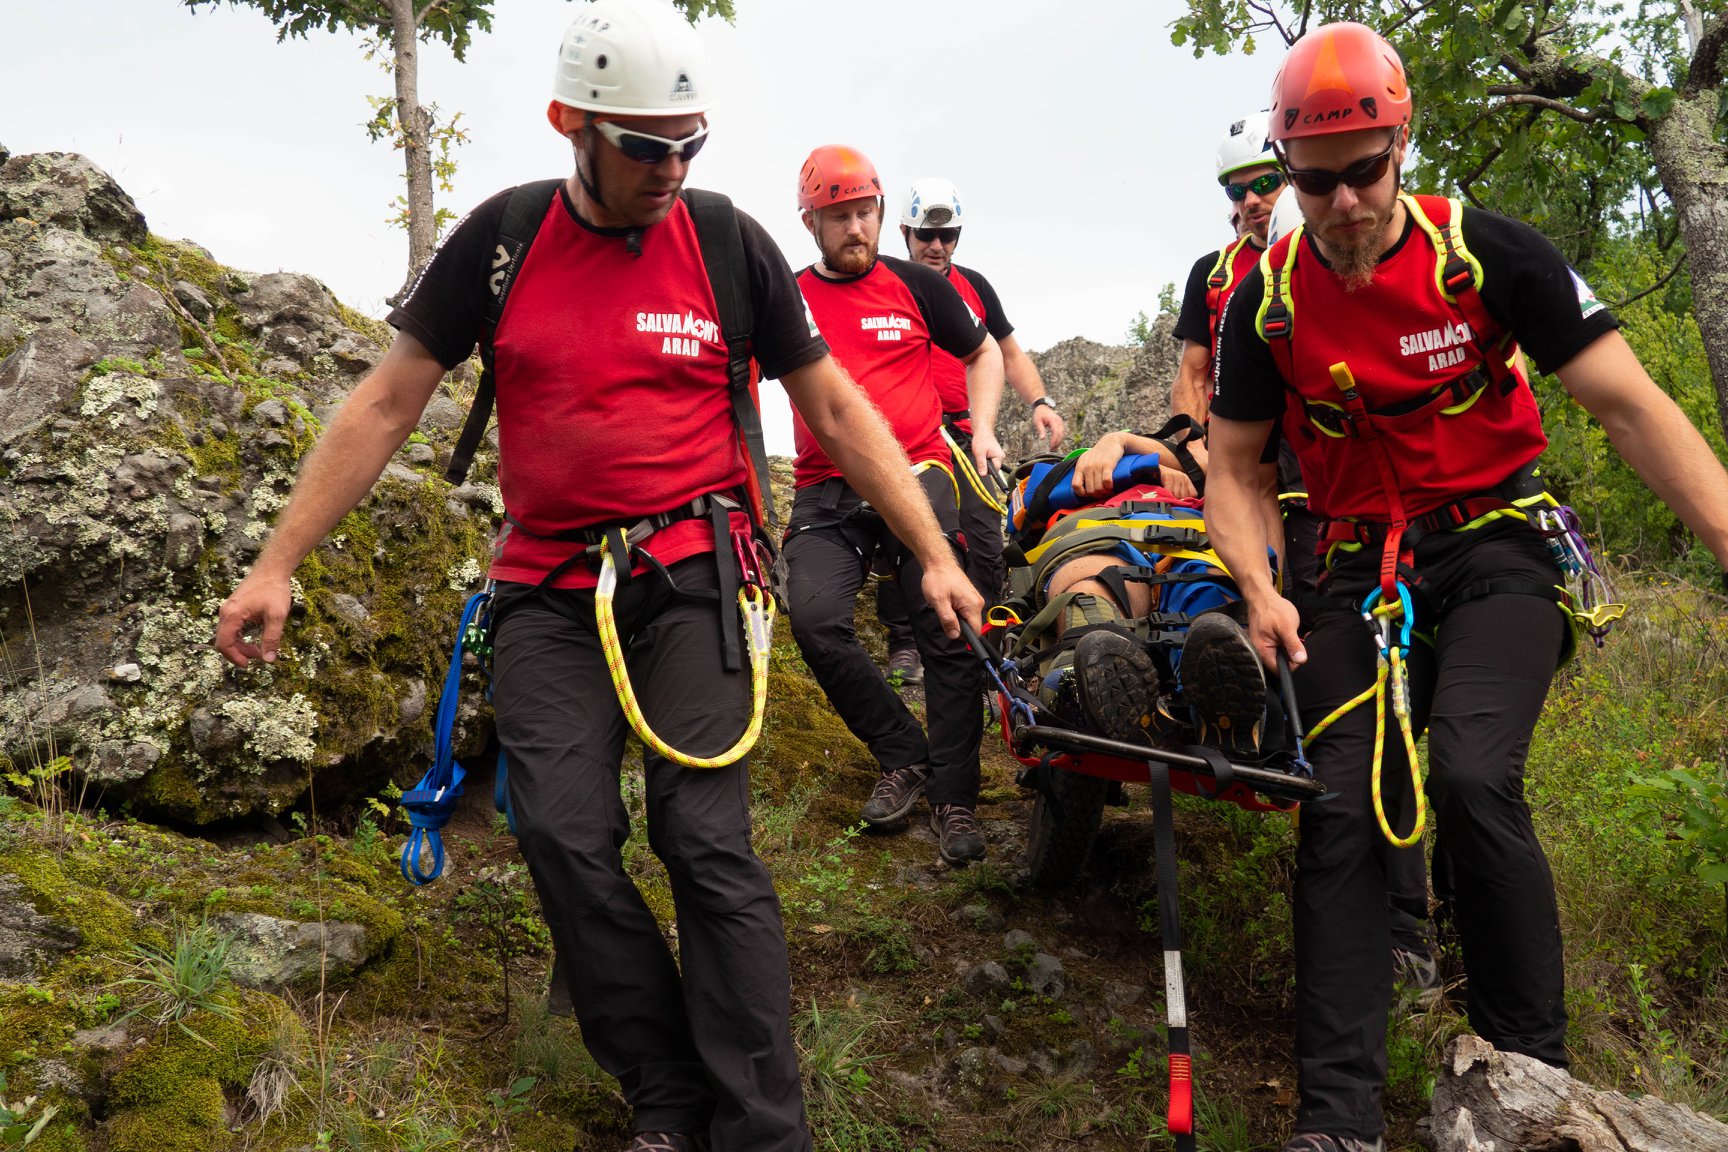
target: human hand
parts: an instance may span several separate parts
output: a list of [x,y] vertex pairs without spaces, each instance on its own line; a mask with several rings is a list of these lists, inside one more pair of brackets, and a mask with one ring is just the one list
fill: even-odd
[[[292,594],[290,576],[277,576],[253,570],[220,606],[214,644],[218,652],[236,666],[246,668],[255,658],[271,664],[277,659],[284,625],[291,603]],[[244,631],[255,624],[261,628],[257,643],[245,640]]]
[[1005,460],[1005,453],[993,431],[988,429],[976,428],[973,433],[971,449],[979,476],[987,476]]
[[1094,446],[1085,451],[1076,462],[1072,481],[1075,492],[1082,497],[1107,496],[1112,491],[1114,470],[1124,453],[1124,440],[1120,433],[1105,434]]
[[1032,410],[1032,424],[1037,437],[1048,441],[1047,448],[1052,451],[1057,450],[1066,433],[1065,422],[1059,413],[1047,405],[1040,405]]
[[957,562],[950,561],[926,568],[922,578],[921,587],[925,600],[936,612],[946,635],[951,638],[957,638],[961,635],[960,620],[964,619],[976,631],[982,631],[982,612],[985,606],[983,599]]
[[1277,656],[1280,649],[1287,654],[1292,668],[1301,666],[1308,657],[1298,634],[1300,614],[1294,604],[1282,596],[1271,596],[1264,599],[1249,602],[1247,632],[1250,642],[1266,667],[1275,671],[1277,667]]
[[1190,478],[1179,468],[1160,465],[1160,485],[1178,499],[1189,499],[1199,495]]

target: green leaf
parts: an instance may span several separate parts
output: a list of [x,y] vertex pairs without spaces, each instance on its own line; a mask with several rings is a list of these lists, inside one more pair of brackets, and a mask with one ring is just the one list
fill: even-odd
[[1653,89],[1644,95],[1641,102],[1643,114],[1653,119],[1660,119],[1668,115],[1676,102],[1676,94],[1672,88],[1662,87]]

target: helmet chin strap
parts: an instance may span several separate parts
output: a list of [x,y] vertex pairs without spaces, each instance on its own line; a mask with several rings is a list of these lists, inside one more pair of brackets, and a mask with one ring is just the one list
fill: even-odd
[[[608,208],[596,182],[590,179],[585,169],[584,158],[584,148],[573,143],[577,177],[584,191],[590,200],[603,209]],[[597,135],[592,114],[588,113],[585,118],[582,134],[588,149],[594,149]]]

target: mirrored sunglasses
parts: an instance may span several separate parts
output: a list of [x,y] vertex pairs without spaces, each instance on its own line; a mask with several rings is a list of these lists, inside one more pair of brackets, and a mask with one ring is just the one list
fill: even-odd
[[600,134],[631,160],[646,165],[659,165],[670,155],[679,155],[688,163],[701,149],[709,130],[704,124],[688,136],[675,140],[627,129],[613,121],[598,121],[594,125]]
[[1226,183],[1224,187],[1227,196],[1232,202],[1243,202],[1250,192],[1258,196],[1264,197],[1282,186],[1285,180],[1284,174],[1280,172],[1270,172],[1262,175],[1246,183]]

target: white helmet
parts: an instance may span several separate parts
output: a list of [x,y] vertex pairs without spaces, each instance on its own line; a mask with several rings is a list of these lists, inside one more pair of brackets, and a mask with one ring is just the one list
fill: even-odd
[[957,190],[951,181],[940,178],[922,178],[911,185],[903,202],[901,223],[909,228],[934,227],[963,228],[963,212]]
[[596,112],[638,116],[672,116],[706,111],[712,103],[706,50],[692,25],[663,0],[592,0],[583,5],[563,36],[553,88],[553,99],[566,106]]
[[1283,237],[1305,223],[1305,218],[1296,195],[1287,194],[1279,196],[1273,205],[1267,229],[1267,247],[1275,244]]
[[1264,111],[1252,113],[1233,123],[1218,145],[1216,160],[1218,182],[1222,185],[1228,182],[1229,175],[1246,168],[1277,164],[1269,137],[1269,114]]

